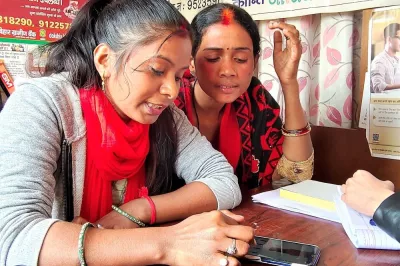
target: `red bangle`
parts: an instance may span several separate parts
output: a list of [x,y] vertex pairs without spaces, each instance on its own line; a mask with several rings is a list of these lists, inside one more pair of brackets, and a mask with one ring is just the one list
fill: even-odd
[[302,136],[307,134],[310,133],[311,129],[311,127],[309,123],[307,123],[307,124],[304,128],[292,130],[289,130],[285,129],[284,124],[282,127],[282,133],[284,136],[291,137]]
[[153,201],[148,195],[148,191],[147,187],[142,187],[139,192],[139,197],[142,198],[146,198],[150,205],[151,209],[151,214],[150,225],[154,224],[156,221],[156,210],[155,205]]

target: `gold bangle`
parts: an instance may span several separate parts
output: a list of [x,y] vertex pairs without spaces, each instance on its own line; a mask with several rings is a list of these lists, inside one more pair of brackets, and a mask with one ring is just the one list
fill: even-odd
[[281,159],[279,161],[277,166],[277,170],[279,175],[286,178],[290,181],[296,183],[306,180],[311,179],[313,174],[314,162],[314,150],[311,155],[307,160],[298,162],[294,162],[287,159],[285,155],[282,155]]

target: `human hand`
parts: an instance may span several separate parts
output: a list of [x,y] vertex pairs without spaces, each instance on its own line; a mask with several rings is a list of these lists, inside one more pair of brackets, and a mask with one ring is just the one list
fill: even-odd
[[297,83],[297,74],[302,50],[299,31],[293,25],[282,22],[276,21],[271,21],[268,25],[270,29],[280,29],[283,33],[287,40],[285,49],[283,49],[283,45],[282,36],[280,31],[274,31],[274,46],[273,57],[274,67],[283,89]]
[[345,184],[342,185],[342,193],[343,191],[342,199],[345,203],[355,210],[368,216],[372,217],[379,206],[385,199],[394,193],[394,184],[390,181],[382,181],[378,179],[368,172],[363,170],[359,170],[354,173],[352,177],[347,180]]
[[[243,221],[243,217],[232,213],[228,211],[212,211],[200,214],[194,215],[175,225],[170,227],[170,232],[169,241],[167,247],[167,264],[172,265],[220,265],[221,260],[227,259],[226,265],[232,266],[240,264],[237,258],[245,255],[249,248],[249,242],[254,239],[254,233],[253,228],[247,226],[239,225],[239,222]],[[235,238],[237,251],[233,256],[226,256],[224,254],[234,241]]]

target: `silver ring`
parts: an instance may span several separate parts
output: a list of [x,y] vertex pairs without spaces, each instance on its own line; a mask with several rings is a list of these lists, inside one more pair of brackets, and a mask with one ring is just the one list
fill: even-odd
[[222,266],[227,266],[228,264],[229,263],[227,258],[221,258],[219,262],[219,265]]
[[230,255],[232,255],[236,254],[237,250],[236,243],[236,239],[233,238],[232,240],[232,244],[227,248],[226,253]]

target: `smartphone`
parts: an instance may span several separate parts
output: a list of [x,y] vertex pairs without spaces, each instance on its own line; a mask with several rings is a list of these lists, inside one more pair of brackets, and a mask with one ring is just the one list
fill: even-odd
[[256,236],[255,240],[257,244],[251,246],[245,258],[246,260],[250,260],[256,262],[273,265],[286,266],[312,266],[317,265],[320,255],[320,248],[314,245],[307,244],[271,238],[266,237]]

